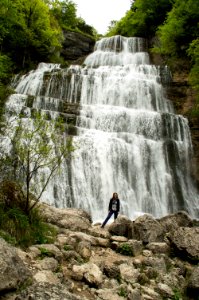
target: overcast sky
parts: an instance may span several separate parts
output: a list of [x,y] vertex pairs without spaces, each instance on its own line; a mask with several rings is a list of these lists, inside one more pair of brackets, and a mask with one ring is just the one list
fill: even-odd
[[87,24],[92,26],[101,34],[105,34],[107,31],[109,25],[112,20],[119,20],[125,15],[126,11],[130,9],[130,6],[131,0],[73,0],[73,2],[77,4],[77,13],[78,17],[82,17],[85,21]]

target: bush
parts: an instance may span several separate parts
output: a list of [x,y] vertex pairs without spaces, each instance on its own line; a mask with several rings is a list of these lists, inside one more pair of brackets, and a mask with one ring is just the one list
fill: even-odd
[[20,189],[16,183],[7,181],[2,184],[0,188],[0,216],[1,214],[0,223],[0,236],[8,242],[17,246],[27,247],[33,244],[53,243],[56,233],[55,229],[50,225],[44,222],[41,212],[36,207],[29,212],[29,214],[25,213],[24,208],[24,200]]
[[129,244],[125,243],[123,244],[122,244],[117,248],[117,252],[124,255],[129,256],[133,256],[133,252],[131,246]]

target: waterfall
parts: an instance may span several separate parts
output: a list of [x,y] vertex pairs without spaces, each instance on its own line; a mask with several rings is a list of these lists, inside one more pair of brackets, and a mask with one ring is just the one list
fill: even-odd
[[[6,115],[8,119],[20,113],[24,119],[30,119],[34,109],[39,110],[53,118],[62,115],[67,123],[73,122],[68,127],[69,132],[73,127],[73,139],[76,150],[71,156],[70,163],[64,162],[58,175],[53,178],[43,195],[42,200],[59,207],[75,207],[82,208],[91,213],[93,220],[103,220],[107,212],[108,204],[113,192],[117,192],[121,202],[121,213],[133,219],[143,213],[149,213],[158,217],[181,210],[185,210],[193,217],[198,217],[198,196],[190,176],[190,159],[192,155],[192,147],[190,133],[187,119],[174,113],[172,104],[166,96],[162,74],[166,77],[169,73],[168,69],[156,66],[150,64],[149,56],[146,50],[146,41],[141,38],[129,38],[117,36],[109,38],[104,38],[96,43],[95,51],[85,59],[83,66],[71,66],[64,70],[58,65],[41,63],[37,69],[21,77],[17,77],[13,83],[16,93],[9,98],[6,105]],[[67,112],[68,107],[76,109],[76,114],[72,111]]]

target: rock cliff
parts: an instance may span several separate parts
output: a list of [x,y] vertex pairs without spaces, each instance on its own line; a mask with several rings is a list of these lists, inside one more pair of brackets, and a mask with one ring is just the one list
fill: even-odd
[[196,96],[193,90],[190,86],[188,82],[188,72],[182,68],[181,72],[179,71],[174,73],[172,81],[170,85],[167,89],[168,97],[174,104],[175,109],[176,113],[180,114],[188,118],[191,133],[193,148],[192,171],[192,175],[199,188],[199,118],[194,116],[190,114],[191,109],[193,108],[196,100]]
[[198,221],[191,220],[189,216],[183,212],[156,219],[149,215],[144,215],[132,221],[123,216],[119,216],[115,222],[101,229],[99,224],[92,224],[90,216],[84,211],[77,209],[58,209],[45,204],[40,204],[40,208],[44,214],[46,221],[54,225],[57,230],[57,235],[54,244],[44,244],[34,245],[25,250],[12,247],[0,238],[0,294],[2,300],[24,300],[28,299],[43,300],[118,300],[126,299],[130,300],[197,299],[199,292],[199,269],[198,265],[199,257],[199,234]]
[[84,35],[80,33],[69,31],[64,31],[63,33],[64,39],[62,45],[61,56],[67,61],[72,62],[77,64],[81,64],[86,56],[93,51],[95,40],[90,37]]

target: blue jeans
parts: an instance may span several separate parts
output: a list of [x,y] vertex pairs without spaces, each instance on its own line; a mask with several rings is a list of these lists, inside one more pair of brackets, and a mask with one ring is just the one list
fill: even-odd
[[110,210],[108,214],[101,227],[104,227],[105,225],[111,217],[114,213],[114,219],[116,219],[118,215],[118,211],[114,211]]

